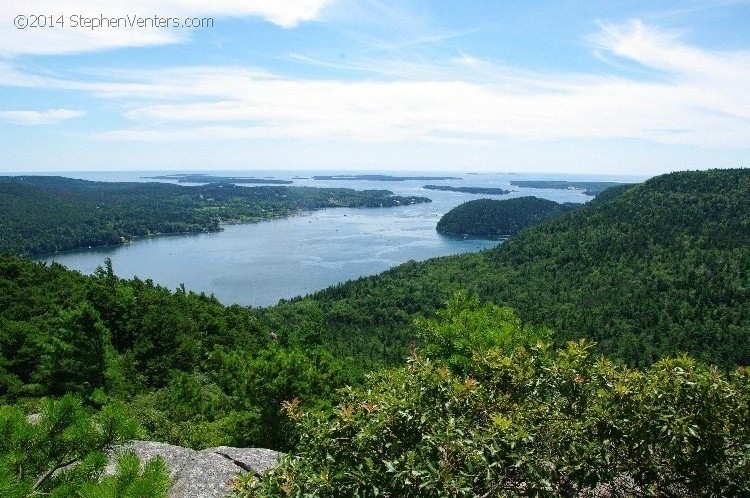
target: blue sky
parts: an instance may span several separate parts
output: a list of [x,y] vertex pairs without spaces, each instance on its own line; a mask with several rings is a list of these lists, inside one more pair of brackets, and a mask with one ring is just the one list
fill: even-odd
[[[647,175],[676,170],[747,166],[750,142],[750,1],[559,1],[211,0],[109,0],[96,6],[85,0],[5,0],[0,18],[0,171],[281,169],[424,170],[601,173]],[[213,28],[138,28],[124,25],[93,29],[72,26],[83,18],[172,18],[181,24],[187,18],[212,18]],[[39,14],[51,15],[55,27],[16,29],[19,14],[29,22]]]

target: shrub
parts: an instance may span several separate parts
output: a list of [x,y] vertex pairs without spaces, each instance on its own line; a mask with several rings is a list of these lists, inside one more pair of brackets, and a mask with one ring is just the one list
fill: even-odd
[[[454,352],[428,343],[424,351],[439,352],[430,357],[415,352],[404,367],[372,375],[363,388],[344,390],[339,407],[325,415],[303,412],[297,402],[288,403],[285,410],[297,423],[302,436],[296,452],[261,479],[247,476],[236,485],[240,497],[293,496],[337,497],[362,496],[436,497],[453,496],[589,496],[595,493],[613,496],[747,496],[750,492],[750,381],[745,370],[727,375],[684,356],[663,359],[646,370],[628,369],[592,352],[593,343],[580,340],[556,351],[543,341],[518,343],[514,349],[474,347],[471,363],[453,362]],[[465,308],[442,315],[443,320],[474,312]],[[518,330],[518,323],[498,324],[498,329]]]

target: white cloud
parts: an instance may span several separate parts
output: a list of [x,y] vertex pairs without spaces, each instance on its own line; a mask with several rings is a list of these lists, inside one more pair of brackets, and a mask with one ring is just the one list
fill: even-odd
[[86,112],[67,109],[51,109],[46,111],[24,110],[10,110],[0,111],[0,121],[10,122],[11,123],[25,125],[47,125],[59,123],[61,121],[84,116]]
[[[219,15],[252,16],[260,17],[282,27],[291,28],[302,22],[316,20],[325,6],[332,3],[332,0],[222,0],[211,2],[208,13]],[[205,7],[207,3],[201,0],[173,0],[178,4],[190,10],[200,11],[201,6]]]
[[[84,0],[3,0],[4,22],[0,23],[0,56],[10,57],[27,54],[67,54],[97,51],[125,47],[139,47],[177,43],[186,40],[193,29],[129,27],[130,20],[136,17],[147,18],[175,18],[181,22],[186,18],[214,17],[214,28],[226,17],[257,17],[285,28],[292,28],[303,22],[318,19],[323,8],[335,0],[213,0],[209,2],[201,0],[110,0],[94,3]],[[100,28],[96,29],[73,27],[74,23],[81,25],[80,17],[97,18],[103,16],[109,18],[124,18],[128,21],[118,23],[120,27]],[[53,27],[17,29],[13,20],[19,15],[25,15],[28,22],[33,22],[32,15],[51,15],[52,19],[37,20],[38,24],[52,22]]]
[[[555,140],[573,138],[623,138],[712,147],[750,147],[750,56],[743,52],[711,52],[682,44],[678,36],[635,23],[606,27],[598,40],[598,48],[665,74],[656,78],[595,77],[582,74],[558,75],[519,73],[464,54],[435,80],[349,82],[345,81],[293,80],[265,75],[259,76],[225,67],[212,75],[199,73],[178,82],[164,74],[152,82],[158,89],[167,79],[175,86],[166,93],[195,96],[174,102],[152,102],[134,106],[125,115],[137,123],[135,127],[102,135],[109,139],[169,141],[224,138],[279,137],[364,141],[449,140]],[[129,95],[134,99],[146,97],[138,92]],[[414,74],[430,74],[429,68]],[[449,79],[451,68],[458,77]]]
[[[457,82],[357,83],[261,80],[245,86],[246,97],[212,102],[163,104],[141,106],[126,112],[128,117],[153,130],[145,133],[140,129],[106,135],[110,137],[167,141],[223,138],[278,137],[364,141],[440,140],[445,137],[487,140],[490,136],[495,139],[550,140],[581,137],[593,138],[626,137],[677,143],[695,140],[706,142],[707,136],[696,137],[696,124],[707,124],[703,117],[684,109],[682,98],[673,94],[671,87],[639,86],[620,82],[582,87],[572,87],[562,93],[528,93],[518,90],[497,89],[491,86]],[[727,136],[714,137],[726,142]]]
[[582,73],[552,74],[522,72],[465,54],[443,64],[427,64],[421,69],[387,61],[371,65],[378,78],[364,81],[294,79],[251,68],[233,67],[186,67],[151,71],[111,72],[94,75],[98,81],[74,81],[31,75],[0,65],[0,83],[77,90],[121,105],[132,125],[99,133],[97,137],[109,140],[164,142],[283,138],[361,142],[451,142],[546,141],[599,138],[637,139],[659,143],[708,147],[750,147],[750,61],[750,53],[710,51],[685,44],[678,33],[663,31],[636,21],[624,24],[603,26],[594,47],[620,59],[650,68],[647,74],[635,72],[633,76],[605,77]]
[[703,108],[705,112],[712,112],[740,118],[750,118],[750,95],[747,90],[750,85],[750,51],[713,51],[703,50],[683,43],[679,32],[661,30],[644,25],[641,21],[636,20],[620,25],[604,25],[601,33],[592,39],[602,48],[616,55],[638,63],[653,70],[659,71],[668,77],[668,81],[674,88],[685,91],[693,106]]

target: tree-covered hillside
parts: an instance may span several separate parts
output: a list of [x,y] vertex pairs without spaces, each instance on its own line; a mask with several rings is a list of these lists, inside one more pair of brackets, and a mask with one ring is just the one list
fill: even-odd
[[508,305],[518,310],[524,320],[554,329],[559,341],[582,336],[598,341],[598,349],[630,364],[649,365],[664,355],[685,351],[705,361],[727,366],[750,363],[750,233],[750,169],[673,173],[633,186],[612,187],[575,212],[524,231],[493,250],[402,265],[379,275],[331,287],[309,298],[284,303],[265,312],[270,318],[311,307],[321,310],[320,333],[341,354],[398,362],[414,334],[411,322],[416,314],[434,312],[455,290],[464,289],[492,302]]
[[479,296],[482,300],[514,308],[524,323],[552,331],[551,340],[559,346],[572,338],[589,337],[615,361],[646,366],[682,351],[726,369],[749,363],[750,348],[750,170],[729,170],[668,174],[637,186],[611,188],[577,211],[526,230],[493,250],[402,265],[382,274],[335,286],[310,296],[263,309],[224,306],[209,296],[159,287],[147,280],[118,278],[106,262],[94,277],[8,255],[0,256],[0,403],[17,403],[27,411],[38,408],[40,398],[74,394],[94,405],[121,399],[152,439],[194,447],[255,445],[281,449],[293,447],[300,435],[281,413],[281,404],[297,398],[305,411],[329,410],[338,403],[338,387],[360,384],[363,372],[402,363],[416,334],[415,316],[435,314],[457,289]]
[[481,237],[501,237],[514,235],[523,229],[538,223],[548,218],[572,211],[578,208],[581,204],[571,203],[561,203],[529,196],[504,200],[480,199],[466,202],[452,209],[442,216],[438,222],[436,228],[438,232],[452,235],[465,235]]
[[423,197],[399,197],[386,190],[359,191],[339,188],[281,187],[239,187],[228,183],[189,187],[160,183],[130,183],[94,182],[58,177],[25,176],[0,178],[0,251],[29,255],[39,255],[62,250],[122,243],[138,236],[161,233],[182,233],[220,230],[221,222],[249,222],[286,216],[302,211],[333,207],[385,207],[430,201]]
[[142,424],[147,438],[197,448],[225,445],[288,448],[296,437],[281,414],[281,402],[298,396],[307,408],[331,406],[337,388],[357,382],[363,368],[335,357],[314,338],[314,318],[301,314],[296,322],[302,331],[286,333],[281,341],[265,331],[255,310],[238,306],[224,306],[214,298],[178,289],[174,292],[139,279],[127,280],[118,279],[107,262],[94,276],[85,276],[54,263],[49,266],[8,255],[0,255],[0,405],[17,402],[28,411],[39,411],[39,399],[74,394],[93,407],[112,400],[125,401],[133,417]]

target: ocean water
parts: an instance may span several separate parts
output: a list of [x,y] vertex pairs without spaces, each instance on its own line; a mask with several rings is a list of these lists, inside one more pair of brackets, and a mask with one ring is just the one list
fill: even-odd
[[[441,215],[465,201],[486,197],[499,199],[531,195],[561,202],[586,202],[591,198],[575,190],[529,189],[510,186],[512,180],[550,179],[599,181],[641,181],[641,178],[561,175],[518,175],[503,173],[466,174],[462,173],[390,173],[405,176],[458,176],[461,180],[357,181],[314,180],[309,177],[314,174],[333,174],[329,172],[316,173],[293,171],[210,172],[214,175],[268,177],[294,180],[295,186],[346,187],[357,189],[387,189],[401,195],[420,195],[433,199],[432,203],[390,208],[336,208],[304,213],[293,217],[251,224],[225,226],[221,233],[161,236],[141,239],[128,245],[58,253],[41,259],[46,262],[56,261],[70,268],[90,274],[109,257],[118,277],[150,279],[173,290],[183,283],[187,289],[214,295],[223,303],[259,306],[271,305],[279,300],[307,294],[337,283],[380,272],[407,261],[481,250],[493,247],[502,241],[448,237],[436,233],[435,226]],[[155,181],[143,178],[169,172],[65,172],[62,176],[102,181]],[[499,187],[514,191],[506,196],[490,196],[426,190],[421,187],[428,183],[441,185]]]

